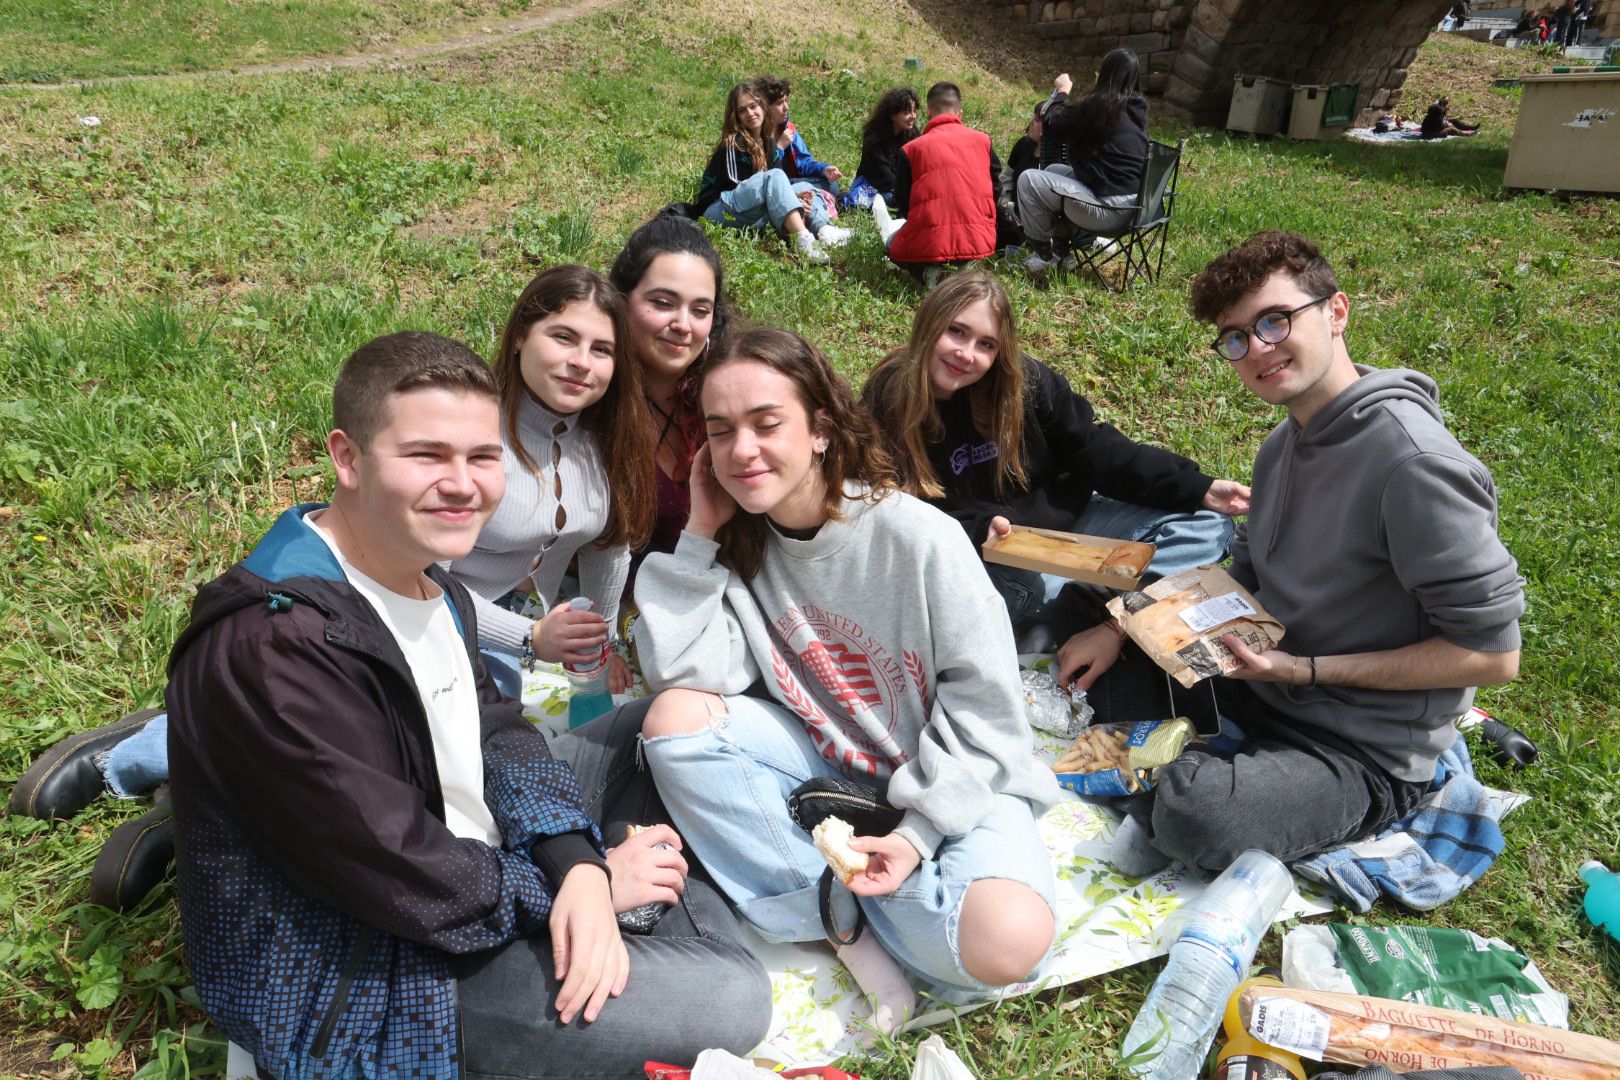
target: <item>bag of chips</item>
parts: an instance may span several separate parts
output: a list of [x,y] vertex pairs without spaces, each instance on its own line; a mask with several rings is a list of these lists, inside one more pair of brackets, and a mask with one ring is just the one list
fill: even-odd
[[1095,725],[1083,731],[1052,767],[1059,784],[1084,796],[1124,796],[1151,789],[1153,770],[1175,759],[1194,736],[1194,726],[1190,720],[1179,717],[1171,720]]

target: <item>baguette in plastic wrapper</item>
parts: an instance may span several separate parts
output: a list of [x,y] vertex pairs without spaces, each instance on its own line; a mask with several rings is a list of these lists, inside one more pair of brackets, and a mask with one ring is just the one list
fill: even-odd
[[1059,784],[1084,796],[1124,796],[1151,789],[1153,771],[1176,758],[1194,735],[1194,726],[1185,717],[1169,720],[1095,725],[1083,731],[1053,766]]
[[1284,627],[1225,571],[1215,567],[1198,567],[1157,581],[1143,590],[1111,598],[1107,606],[1125,632],[1143,651],[1182,685],[1189,688],[1207,677],[1230,674],[1241,665],[1220,638],[1234,633],[1258,654],[1276,647],[1284,635]]
[[1512,1066],[1530,1080],[1614,1080],[1620,1076],[1620,1045],[1594,1036],[1459,1011],[1380,998],[1274,986],[1254,986],[1241,991],[1239,1013],[1249,1033],[1261,1041],[1317,1060],[1364,1065],[1383,1065],[1398,1073],[1486,1066]]

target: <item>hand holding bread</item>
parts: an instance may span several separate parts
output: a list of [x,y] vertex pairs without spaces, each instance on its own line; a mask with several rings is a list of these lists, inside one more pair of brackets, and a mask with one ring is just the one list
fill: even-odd
[[817,825],[812,834],[813,842],[840,880],[856,895],[877,896],[893,893],[920,864],[921,856],[908,840],[894,833],[878,837],[854,836],[851,825],[834,816],[825,819]]

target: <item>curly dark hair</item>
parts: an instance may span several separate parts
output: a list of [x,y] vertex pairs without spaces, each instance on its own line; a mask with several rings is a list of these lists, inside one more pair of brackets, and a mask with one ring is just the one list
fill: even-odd
[[1335,273],[1314,243],[1295,233],[1277,230],[1255,233],[1240,245],[1227,251],[1210,262],[1198,275],[1191,286],[1189,306],[1195,318],[1212,324],[1219,316],[1262,285],[1274,272],[1284,271],[1306,292],[1312,295],[1332,295],[1339,291]]
[[910,109],[917,109],[921,104],[915,92],[908,87],[896,87],[885,92],[873,108],[863,128],[861,142],[863,153],[870,151],[891,153],[918,134],[914,124],[911,130],[897,135],[893,130],[894,117]]

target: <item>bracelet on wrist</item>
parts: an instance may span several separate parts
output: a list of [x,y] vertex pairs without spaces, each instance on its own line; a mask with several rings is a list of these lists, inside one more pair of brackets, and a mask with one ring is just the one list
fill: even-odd
[[1308,684],[1309,688],[1315,688],[1318,684],[1317,658],[1314,656],[1309,657],[1310,680]]
[[533,626],[524,637],[520,645],[519,654],[520,666],[525,670],[533,671],[536,656],[533,644]]

